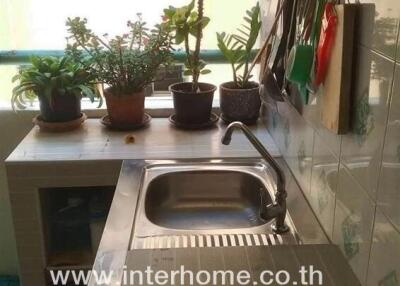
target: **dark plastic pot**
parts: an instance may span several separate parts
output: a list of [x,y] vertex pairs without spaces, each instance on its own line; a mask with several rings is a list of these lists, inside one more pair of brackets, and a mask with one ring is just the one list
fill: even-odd
[[223,119],[228,122],[236,121],[240,121],[244,123],[253,123],[257,121],[259,114],[261,103],[259,92],[259,84],[255,82],[250,82],[251,87],[247,89],[241,89],[237,88],[234,82],[228,82],[220,85],[220,106]]
[[73,95],[58,95],[53,97],[52,103],[45,97],[39,95],[40,108],[42,120],[46,122],[66,122],[71,121],[77,119],[81,117],[81,98]]
[[173,96],[173,100],[176,118],[179,123],[186,124],[198,124],[205,123],[209,121],[211,116],[212,105],[214,94],[217,88],[216,86],[211,84],[205,83],[199,83],[200,92],[192,92],[192,82],[185,82],[171,85],[170,90]]
[[116,125],[120,125],[139,124],[143,122],[144,116],[144,106],[145,96],[144,91],[139,92],[130,94],[118,95],[113,94],[110,88],[104,90],[104,94],[106,101],[108,114],[110,118],[112,124]]

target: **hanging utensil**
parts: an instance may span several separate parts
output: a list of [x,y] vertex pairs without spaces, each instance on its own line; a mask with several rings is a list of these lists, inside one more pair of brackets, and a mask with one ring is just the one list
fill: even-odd
[[266,49],[273,35],[273,33],[276,29],[279,19],[284,9],[287,0],[283,0],[283,1],[275,17],[275,19],[272,26],[270,31],[261,48],[258,52],[254,59],[249,69],[251,71],[259,61]]
[[[269,69],[268,63],[270,59],[271,53],[271,49],[266,53],[268,53],[264,60],[264,64],[262,65],[261,76],[260,81],[261,79],[260,90],[260,96],[263,101],[269,96],[278,101],[282,101],[281,89],[280,89],[275,77],[274,72]],[[266,47],[270,46],[271,39],[275,36],[277,29],[277,25],[280,18],[284,10],[285,5],[292,0],[284,0],[278,3],[276,16],[275,17],[274,23],[267,38],[266,39],[261,50],[262,50]],[[255,64],[258,60],[258,56],[254,59],[253,64]],[[277,55],[278,57],[279,49],[278,47]]]
[[282,95],[282,91],[277,82],[277,80],[273,72],[268,68],[270,67],[266,67],[266,70],[262,79],[262,83],[260,86],[260,94],[262,99],[265,99],[267,95],[276,101],[284,101]]
[[305,25],[302,26],[301,34],[302,36],[298,42],[292,48],[289,55],[286,70],[286,77],[291,83],[297,84],[304,103],[308,105],[309,93],[308,95],[307,85],[310,79],[311,73],[313,69],[314,59],[316,40],[319,33],[319,27],[320,17],[324,1],[325,0],[317,0],[313,19],[313,23],[309,39],[305,39]]
[[315,85],[319,85],[325,80],[327,70],[331,55],[332,48],[334,43],[337,23],[338,19],[335,8],[333,3],[326,3],[322,23],[322,28],[320,36],[316,54],[315,81]]
[[311,69],[313,61],[313,46],[304,39],[305,24],[303,19],[301,19],[304,15],[303,6],[299,6],[299,11],[297,15],[296,25],[297,29],[296,42],[297,42],[292,48],[289,54],[287,65],[286,74],[287,79],[292,82],[300,85],[304,85],[307,83]]

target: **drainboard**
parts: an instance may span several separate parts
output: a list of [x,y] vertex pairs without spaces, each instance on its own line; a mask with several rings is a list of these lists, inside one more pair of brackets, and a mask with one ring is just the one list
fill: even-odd
[[287,238],[277,234],[217,234],[215,235],[185,235],[163,236],[153,236],[142,238],[135,238],[132,242],[131,249],[152,249],[175,248],[184,248],[207,247],[224,247],[247,246],[268,246],[290,244],[297,244],[296,240],[291,238],[289,242]]

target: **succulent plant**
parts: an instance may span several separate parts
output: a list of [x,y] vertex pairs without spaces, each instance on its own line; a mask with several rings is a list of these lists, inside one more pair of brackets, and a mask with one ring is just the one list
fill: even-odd
[[14,110],[18,108],[22,109],[26,107],[27,100],[37,97],[45,97],[51,104],[55,96],[71,95],[69,96],[86,96],[93,102],[96,96],[95,79],[91,73],[82,64],[75,62],[70,56],[65,56],[60,58],[52,57],[42,57],[34,56],[30,59],[32,66],[22,67],[19,71],[13,78],[13,82],[19,81],[19,84],[13,89],[12,98],[12,106]]
[[67,52],[75,58],[91,68],[91,72],[95,75],[99,82],[109,85],[113,94],[118,95],[126,95],[141,91],[149,84],[154,81],[157,69],[163,64],[167,63],[171,60],[172,42],[172,38],[169,27],[167,23],[162,23],[155,26],[152,30],[148,29],[140,14],[138,14],[138,20],[126,23],[129,29],[128,33],[109,39],[107,33],[102,36],[98,36],[87,27],[87,20],[77,17],[72,19],[68,17],[67,24],[69,35],[68,39]]
[[[237,28],[237,33],[233,34],[228,34],[224,32],[220,33],[217,33],[218,46],[224,56],[231,65],[233,73],[233,80],[238,88],[247,88],[252,77],[252,68],[249,68],[251,61],[251,56],[252,50],[256,44],[260,29],[261,29],[260,12],[260,7],[258,2],[257,5],[250,10],[246,11],[246,15],[244,18],[245,24],[242,24],[241,28]],[[241,70],[243,74],[240,74]]]

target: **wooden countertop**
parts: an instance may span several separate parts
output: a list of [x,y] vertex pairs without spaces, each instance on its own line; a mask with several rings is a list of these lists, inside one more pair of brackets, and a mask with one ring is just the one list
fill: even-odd
[[[153,271],[163,270],[169,272],[173,270],[179,270],[182,264],[185,270],[192,270],[196,276],[196,271],[205,270],[209,271],[218,270],[230,270],[236,273],[242,270],[248,271],[254,279],[249,285],[261,285],[259,278],[262,271],[268,270],[276,274],[279,270],[284,270],[290,273],[291,282],[284,285],[313,285],[336,286],[354,286],[361,285],[337,246],[326,244],[322,245],[301,245],[267,246],[234,247],[218,248],[192,248],[170,249],[140,250],[133,250],[128,252],[126,263],[127,270],[135,270],[144,271],[149,265]],[[299,273],[302,265],[309,271],[311,266],[322,273],[322,284],[318,284],[318,275],[313,274],[314,280],[314,284],[305,284],[301,283],[301,277]],[[265,276],[265,281],[269,280],[270,276]],[[276,282],[270,285],[278,285]],[[310,272],[305,276],[308,278]]]
[[[141,130],[129,132],[119,132],[111,131],[100,124],[99,119],[88,119],[81,128],[67,133],[48,133],[40,132],[38,127],[34,127],[11,154],[6,161],[6,164],[26,162],[55,161],[115,160],[132,159],[150,159],[209,158],[236,157],[260,157],[241,132],[235,132],[231,145],[225,146],[219,143],[226,126],[220,123],[214,128],[198,131],[185,131],[174,128],[166,118],[153,119],[149,127]],[[252,128],[255,134],[267,148],[273,156],[280,156],[279,152],[272,139],[263,125],[260,123]],[[130,134],[135,137],[135,144],[126,144],[125,137]]]

